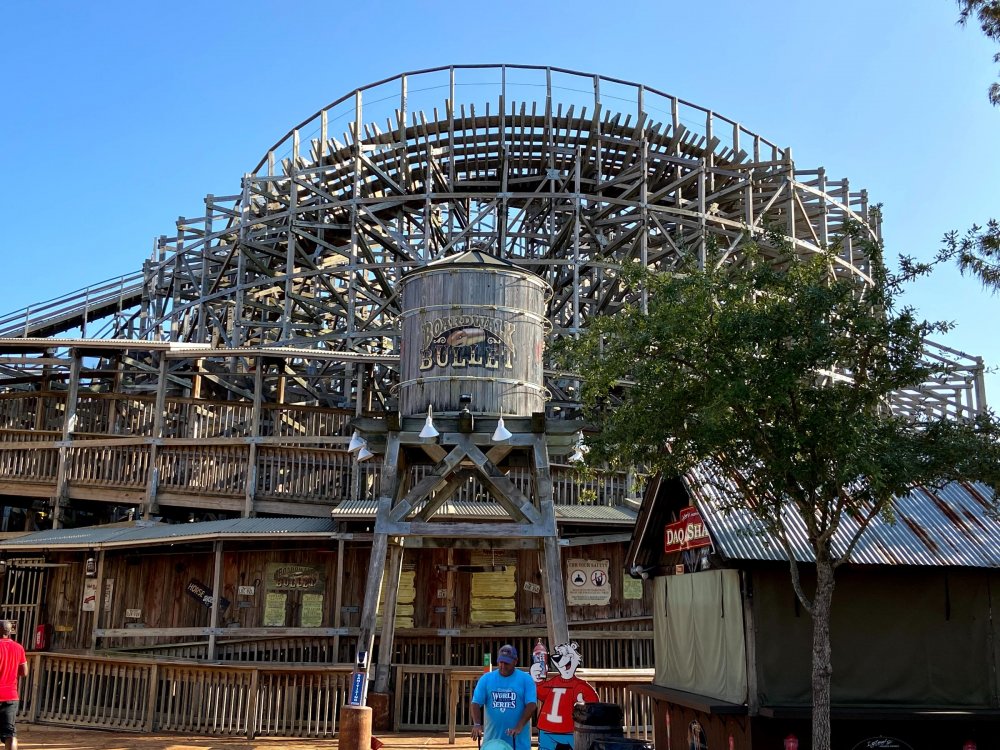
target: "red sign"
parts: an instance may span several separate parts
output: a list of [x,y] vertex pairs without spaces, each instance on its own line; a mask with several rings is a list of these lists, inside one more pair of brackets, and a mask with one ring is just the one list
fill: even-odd
[[680,520],[666,525],[665,530],[665,542],[664,551],[668,553],[709,546],[711,542],[708,532],[697,508],[690,506],[680,510]]

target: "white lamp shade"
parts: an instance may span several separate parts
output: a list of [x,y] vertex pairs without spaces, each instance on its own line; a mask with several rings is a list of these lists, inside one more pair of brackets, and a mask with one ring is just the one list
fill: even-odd
[[359,451],[357,455],[358,462],[362,462],[374,456],[374,453],[368,449],[367,445],[364,445]]
[[429,405],[425,424],[419,434],[419,437],[424,439],[437,437],[440,433],[434,426],[432,416],[433,414],[431,404]]
[[502,414],[499,419],[495,430],[492,436],[492,440],[495,442],[499,442],[507,440],[511,438],[512,434],[505,426]]
[[348,453],[354,453],[366,446],[367,442],[356,429],[351,438],[348,448]]

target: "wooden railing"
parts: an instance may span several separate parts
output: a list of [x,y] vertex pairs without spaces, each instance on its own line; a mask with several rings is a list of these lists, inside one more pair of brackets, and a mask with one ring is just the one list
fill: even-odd
[[179,732],[220,736],[270,736],[331,737],[336,733],[339,707],[346,702],[351,666],[317,667],[295,666],[273,667],[196,665],[149,660],[35,653],[31,655],[30,681],[23,691],[19,717],[26,722],[140,732]]
[[[295,504],[323,504],[331,507],[348,498],[375,498],[382,466],[376,460],[358,464],[346,450],[346,438],[331,438],[328,445],[291,445],[283,438],[158,439],[138,437],[117,438],[90,434],[75,434],[73,440],[62,442],[58,433],[23,430],[0,430],[0,481],[49,486],[54,493],[63,449],[68,451],[66,474],[71,497],[75,488],[105,488],[133,492],[151,487],[151,469],[157,469],[156,491],[223,498],[243,498],[251,488],[254,499],[287,504],[285,512],[295,514]],[[551,468],[554,498],[557,505],[617,505],[632,494],[625,472],[606,472],[585,478],[573,467],[554,463]],[[464,485],[453,499],[457,501],[489,500],[488,491],[475,480]],[[531,474],[516,466],[509,471],[510,480],[527,492]],[[413,466],[411,480],[417,482],[428,470],[428,466]]]
[[[209,665],[120,657],[32,653],[29,676],[22,686],[19,719],[26,722],[136,732],[177,732],[218,736],[331,737],[337,732],[339,710],[348,700],[352,667],[347,664],[328,666],[299,666]],[[469,726],[468,704],[482,668],[402,665],[395,667],[393,726],[396,730],[449,730],[452,741],[458,728]],[[628,736],[650,738],[653,727],[650,700],[631,691],[629,686],[652,683],[653,669],[641,670],[581,670],[579,674],[594,685],[603,701],[619,703],[625,710],[625,729]]]

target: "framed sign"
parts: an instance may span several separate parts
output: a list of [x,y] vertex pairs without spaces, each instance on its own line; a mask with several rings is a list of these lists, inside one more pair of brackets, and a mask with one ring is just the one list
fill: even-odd
[[711,546],[710,536],[697,508],[689,506],[681,510],[678,521],[666,525],[664,535],[664,552],[669,553]]
[[610,560],[568,559],[567,564],[568,581],[566,588],[566,603],[571,606],[604,606],[610,604],[611,590],[609,574]]

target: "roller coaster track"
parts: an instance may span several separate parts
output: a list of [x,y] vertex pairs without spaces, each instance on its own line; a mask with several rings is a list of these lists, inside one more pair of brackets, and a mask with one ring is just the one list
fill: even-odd
[[88,336],[87,325],[110,316],[123,314],[137,306],[141,300],[144,286],[143,275],[141,271],[96,283],[59,297],[14,311],[0,317],[0,337],[48,337],[79,329],[84,337]]

